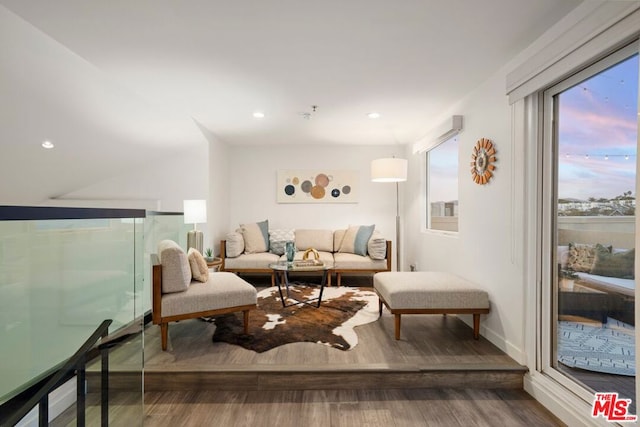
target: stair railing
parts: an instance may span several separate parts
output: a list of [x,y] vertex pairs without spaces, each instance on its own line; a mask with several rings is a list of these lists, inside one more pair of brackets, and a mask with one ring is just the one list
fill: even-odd
[[[73,355],[67,361],[63,366],[52,374],[45,384],[38,389],[29,400],[22,404],[5,419],[0,421],[0,426],[14,426],[30,412],[35,406],[39,404],[39,426],[48,426],[49,394],[75,372],[77,380],[77,394],[76,398],[77,426],[84,426],[86,421],[85,413],[86,399],[85,391],[87,354],[92,350],[99,339],[104,340],[108,334],[108,329],[112,322],[111,318],[102,322],[94,332]],[[109,395],[108,391],[109,387],[109,349],[113,346],[113,342],[98,346],[101,356],[101,426],[108,426]]]

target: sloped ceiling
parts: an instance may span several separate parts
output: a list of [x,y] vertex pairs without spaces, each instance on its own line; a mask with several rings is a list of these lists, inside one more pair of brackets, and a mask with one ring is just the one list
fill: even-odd
[[[442,0],[438,1],[338,0],[311,2],[296,0],[264,1],[151,0],[87,2],[83,0],[0,0],[0,71],[0,178],[3,182],[30,181],[9,195],[14,202],[20,192],[30,201],[66,193],[82,185],[114,176],[154,156],[166,156],[190,145],[206,143],[194,119],[225,144],[386,144],[414,142],[428,131],[441,111],[467,94],[581,2],[577,0]],[[56,141],[57,149],[46,152],[39,145],[46,137]],[[376,110],[382,117],[371,121],[366,114]],[[251,113],[264,110],[265,118],[256,120]],[[6,188],[0,195],[8,198]]]

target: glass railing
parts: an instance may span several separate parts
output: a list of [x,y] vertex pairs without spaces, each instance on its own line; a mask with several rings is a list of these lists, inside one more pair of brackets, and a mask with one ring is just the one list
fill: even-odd
[[[0,318],[3,326],[0,330],[0,402],[1,405],[50,375],[72,355],[104,320],[110,319],[109,335],[140,321],[148,307],[144,307],[144,246],[145,212],[139,210],[19,207],[0,206]],[[141,334],[130,343],[137,348],[128,361],[129,369],[140,373],[139,381],[134,381],[134,388],[139,387],[139,419],[141,424],[143,407],[142,403],[143,339]]]
[[187,233],[193,226],[184,223],[184,215],[180,212],[161,212],[147,211],[146,216],[144,230],[145,241],[144,248],[144,270],[145,278],[142,304],[145,312],[151,311],[151,272],[150,255],[157,252],[157,247],[159,242],[166,239],[175,241],[183,248],[187,248]]

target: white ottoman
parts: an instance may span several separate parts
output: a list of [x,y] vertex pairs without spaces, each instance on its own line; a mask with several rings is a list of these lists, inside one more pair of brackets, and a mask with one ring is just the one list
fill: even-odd
[[401,314],[473,314],[474,338],[479,339],[480,319],[480,314],[489,313],[490,309],[488,293],[480,289],[472,283],[454,274],[442,272],[382,272],[374,274],[374,288],[379,297],[379,311],[381,316],[383,303],[394,316],[395,314],[395,339],[400,340]]

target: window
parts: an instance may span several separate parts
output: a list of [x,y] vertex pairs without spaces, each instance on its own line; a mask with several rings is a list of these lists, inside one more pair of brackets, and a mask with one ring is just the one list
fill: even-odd
[[635,222],[637,150],[638,136],[638,50],[633,46],[609,56],[593,66],[559,83],[545,93],[546,126],[552,131],[547,141],[545,164],[552,165],[552,176],[546,189],[548,204],[544,207],[548,219],[549,245],[545,251],[546,271],[543,275],[549,293],[550,334],[545,353],[549,358],[550,374],[558,379],[557,373],[583,385],[585,389],[601,392],[618,392],[621,398],[630,398],[634,402],[630,412],[635,414],[635,361],[625,356],[635,352],[635,251],[636,231]]
[[433,148],[426,153],[427,175],[427,187],[426,191],[427,209],[427,228],[431,230],[458,232],[458,141],[456,135]]

